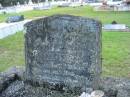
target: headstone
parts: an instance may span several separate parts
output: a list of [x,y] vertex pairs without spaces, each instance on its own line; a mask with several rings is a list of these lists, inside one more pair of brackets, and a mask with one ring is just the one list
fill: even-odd
[[32,83],[33,84],[37,83],[41,86],[54,86],[55,90],[58,86],[61,89],[78,89],[82,91],[85,91],[85,89],[90,87],[94,88],[98,88],[98,82],[100,77],[101,69],[101,23],[98,21],[92,19],[75,16],[67,15],[56,15],[48,17],[47,17],[36,20],[30,22],[25,25],[26,33],[25,38],[26,70],[26,79],[27,83],[28,81]]
[[2,5],[0,3],[0,8],[2,8]]
[[124,24],[105,24],[103,28],[103,29],[108,30],[125,30],[126,29],[126,25]]
[[17,6],[18,7],[20,7],[20,3],[18,1]]
[[29,3],[27,4],[32,5],[33,4],[32,0],[29,0]]
[[68,7],[72,4],[69,2],[63,2],[59,4],[58,7]]

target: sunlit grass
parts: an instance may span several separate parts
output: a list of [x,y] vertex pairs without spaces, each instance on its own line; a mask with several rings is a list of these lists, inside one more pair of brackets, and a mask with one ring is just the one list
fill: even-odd
[[3,15],[5,14],[0,15],[0,22],[1,22],[5,21],[8,16],[14,15],[18,15],[22,14],[24,15],[26,19],[30,19],[31,17],[31,19],[35,17],[49,16],[55,14],[69,14],[73,15],[80,16],[88,17],[97,19],[102,21],[102,23],[110,23],[114,20],[118,22],[116,23],[121,23],[125,24],[130,27],[130,12],[115,12],[109,11],[111,12],[107,11],[109,12],[104,11],[106,12],[97,12],[93,11],[93,8],[89,6],[80,6],[82,7],[78,7],[72,8],[74,7],[59,8],[55,7],[49,10],[35,10],[18,13],[8,14]]
[[[130,32],[103,32],[102,38],[102,42],[103,46],[102,47],[103,63],[102,68],[103,66],[103,76],[108,76],[125,77],[130,77]],[[20,32],[8,37],[4,39],[0,40],[0,71],[3,71],[12,66],[23,65],[25,64],[24,59],[24,34],[21,32]]]

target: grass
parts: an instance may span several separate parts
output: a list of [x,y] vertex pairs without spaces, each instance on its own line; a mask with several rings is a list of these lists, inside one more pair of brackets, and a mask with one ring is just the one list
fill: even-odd
[[15,15],[23,14],[24,15],[26,19],[31,19],[35,17],[48,16],[55,14],[68,14],[81,16],[93,18],[97,19],[102,21],[102,23],[110,23],[114,20],[118,22],[118,23],[122,23],[125,24],[130,27],[130,12],[113,12],[115,11],[111,12],[112,11],[104,12],[97,12],[93,11],[92,7],[88,6],[81,6],[83,7],[79,7],[73,8],[72,7],[60,8],[54,7],[53,9],[49,10],[36,10],[23,12],[19,13],[5,14],[6,15],[2,14],[0,16],[0,22],[1,22],[5,21],[8,16]]
[[24,37],[23,33],[19,33],[21,32],[17,33],[16,34],[0,40],[0,71],[3,71],[12,66],[17,66],[25,64],[24,61],[24,51],[23,53],[24,49],[24,40],[23,35]]
[[[103,44],[102,48],[103,66],[103,76],[108,76],[125,77],[130,77],[130,33],[128,32],[103,32],[102,39],[102,44]],[[0,40],[0,71],[6,70],[8,68],[12,66],[23,65],[24,65],[24,34],[22,33],[15,33],[17,34],[8,37],[4,39]]]
[[106,76],[115,76],[122,77],[120,76],[126,77],[130,77],[130,33],[128,32],[106,32],[104,33],[103,34],[102,40],[103,46],[102,52],[103,58],[103,75]]
[[[130,33],[128,32],[103,32],[102,41],[103,45],[102,49],[103,61],[102,59],[103,65],[103,76],[109,76],[126,77],[130,77]],[[118,23],[122,23],[125,24],[130,27],[130,12],[94,12],[92,8],[93,7],[85,6],[81,6],[83,7],[78,7],[74,8],[70,7],[64,8],[58,8],[56,7],[50,10],[36,10],[19,13],[5,14],[0,14],[0,22],[1,22],[5,21],[8,16],[15,15],[24,15],[26,19],[31,19],[35,17],[48,16],[55,14],[69,14],[73,15],[80,16],[88,17],[97,19],[102,21],[102,23],[110,23],[114,20],[118,22]],[[24,34],[19,32],[14,35],[8,37],[0,40],[0,71],[3,71],[12,66],[22,65],[26,64],[24,62]]]

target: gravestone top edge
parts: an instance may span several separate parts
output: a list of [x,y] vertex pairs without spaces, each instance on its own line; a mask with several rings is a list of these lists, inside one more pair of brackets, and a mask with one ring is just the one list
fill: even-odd
[[78,16],[65,14],[56,14],[54,15],[48,16],[44,16],[37,19],[31,20],[33,21],[27,22],[24,26],[24,28],[31,27],[31,25],[35,25],[39,22],[45,19],[52,18],[59,18],[66,19],[63,17],[68,17],[72,19],[72,20],[79,19],[80,19],[80,21],[90,20],[99,24],[102,26],[102,24],[100,20],[95,19],[87,17]]

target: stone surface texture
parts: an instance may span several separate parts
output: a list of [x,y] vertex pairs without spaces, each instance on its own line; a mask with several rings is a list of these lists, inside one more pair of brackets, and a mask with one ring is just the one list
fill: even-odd
[[63,89],[64,87],[70,89],[72,89],[77,88],[82,90],[80,91],[85,91],[86,87],[98,88],[98,84],[97,84],[100,77],[101,71],[101,27],[102,27],[100,22],[92,19],[75,16],[67,15],[55,15],[32,21],[30,22],[25,25],[26,30],[25,41],[26,64],[26,80],[32,83],[37,83],[41,86],[47,85],[48,84]]
[[[8,85],[5,89],[5,90],[0,93],[0,97],[80,97],[80,96],[82,97],[86,97],[86,95],[88,96],[94,91],[87,91],[82,93],[76,94],[71,91],[62,91],[52,90],[47,88],[36,86],[35,87],[29,84],[28,84],[21,80],[16,79],[16,80],[9,84]],[[104,91],[104,93],[105,93],[103,97],[130,97],[130,79],[122,78],[121,79],[117,78],[112,78],[108,77],[110,78],[102,78],[100,84],[101,82],[100,86],[100,90]]]
[[0,72],[0,93],[6,89],[10,84],[19,79],[19,80],[23,80],[25,78],[23,78],[25,70],[23,67],[13,67],[9,68],[7,71],[3,72]]
[[108,77],[104,78],[100,78],[101,68],[101,54],[100,56],[101,50],[101,26],[100,22],[91,19],[80,17],[65,15],[56,15],[29,22],[25,26],[27,32],[25,36],[25,43],[26,65],[26,70],[23,68],[19,68],[13,67],[6,71],[0,73],[0,97],[81,97],[89,97],[92,92],[97,88],[103,92],[105,97],[130,97],[130,79],[122,78],[114,78]]
[[73,94],[70,92],[71,93],[58,91],[47,89],[49,88],[38,87],[34,87],[28,84],[26,84],[22,81],[16,81],[13,83],[3,92],[2,93],[0,97],[79,97],[75,94]]
[[107,97],[130,97],[130,79],[124,78],[119,78],[105,77],[106,78],[102,78],[100,82],[100,89],[104,91],[106,96]]

